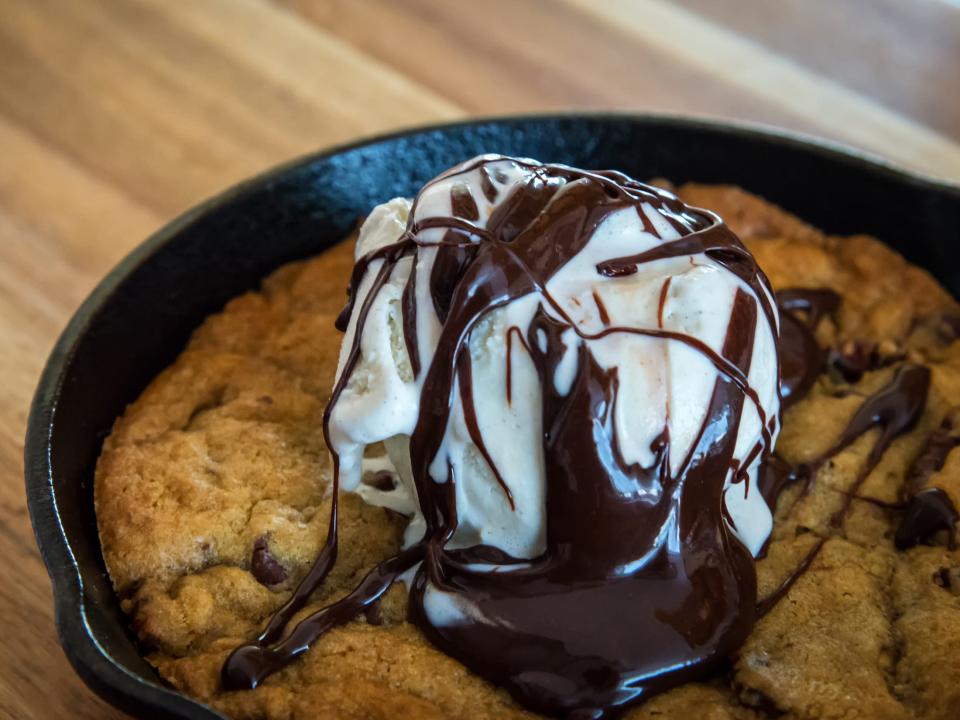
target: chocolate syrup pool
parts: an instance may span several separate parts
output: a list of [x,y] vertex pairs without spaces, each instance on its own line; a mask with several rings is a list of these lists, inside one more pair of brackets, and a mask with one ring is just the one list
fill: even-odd
[[[475,199],[461,191],[451,197],[452,217],[430,219],[430,227],[445,227],[429,285],[442,326],[440,339],[423,381],[419,418],[410,440],[411,467],[427,529],[424,539],[377,566],[350,595],[305,619],[281,640],[284,629],[336,561],[336,481],[328,542],[312,570],[254,643],[236,649],[222,669],[227,689],[251,688],[306,650],[324,632],[353,618],[377,602],[399,575],[419,564],[410,587],[410,617],[431,642],[478,674],[505,688],[526,707],[550,715],[600,717],[709,672],[739,647],[756,621],[757,593],[753,556],[728,527],[723,497],[726,478],[749,465],[770,452],[779,417],[767,417],[748,381],[758,320],[778,327],[770,286],[743,245],[715,215],[687,207],[670,194],[612,172],[590,172],[517,160],[533,173],[498,204],[483,229],[472,224],[477,216]],[[694,337],[661,329],[614,325],[600,305],[606,333],[628,333],[683,343],[705,356],[716,368],[717,378],[695,441],[681,463],[671,464],[671,438],[666,425],[650,448],[656,461],[645,467],[626,462],[618,445],[614,414],[620,381],[616,368],[603,369],[582,341],[577,350],[578,370],[570,390],[561,395],[551,380],[567,350],[563,332],[577,329],[546,290],[549,279],[584,247],[599,224],[613,212],[634,207],[650,232],[657,234],[640,207],[652,206],[681,235],[638,255],[607,260],[596,268],[598,275],[614,279],[635,273],[640,265],[660,259],[703,254],[740,279],[720,352]],[[454,475],[441,484],[431,479],[430,466],[439,453],[456,391],[472,387],[469,333],[487,313],[531,292],[541,296],[541,308],[521,338],[540,376],[546,485],[546,550],[534,559],[515,559],[490,546],[447,549],[458,524]],[[351,283],[350,302],[341,320],[357,313],[357,328],[362,328],[374,297],[401,259],[422,251],[412,213],[407,232],[396,242],[358,260]],[[762,436],[741,464],[734,455],[744,404],[753,403],[762,421]],[[325,426],[361,353],[358,329],[328,407]],[[414,303],[405,303],[404,336],[415,373],[421,371],[415,337]],[[467,610],[456,623],[436,623],[428,608],[437,598]],[[383,259],[365,302],[354,307],[358,284],[373,259]],[[465,421],[480,451],[488,460],[472,406],[464,394]],[[484,171],[495,159],[484,156],[458,172]],[[491,182],[483,184],[483,193],[498,192]],[[403,298],[412,295],[413,272]]]

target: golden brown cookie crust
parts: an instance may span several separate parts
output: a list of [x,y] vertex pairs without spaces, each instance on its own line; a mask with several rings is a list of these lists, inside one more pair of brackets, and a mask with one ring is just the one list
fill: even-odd
[[[326,536],[330,467],[320,428],[340,346],[333,324],[352,264],[352,243],[343,243],[313,259],[284,266],[265,280],[260,291],[239,296],[198,328],[185,351],[119,418],[97,464],[95,498],[104,557],[116,590],[151,663],[169,683],[236,718],[287,720],[314,718],[532,718],[505,694],[431,646],[406,619],[403,587],[392,588],[376,618],[361,618],[322,637],[307,654],[254,691],[223,693],[219,685],[219,670],[228,652],[255,633],[311,565]],[[830,287],[844,297],[838,317],[820,322],[817,338],[823,346],[852,353],[867,347],[885,364],[853,384],[828,372],[786,416],[777,452],[792,463],[809,460],[832,444],[865,395],[887,383],[898,361],[922,362],[933,369],[927,410],[915,429],[893,444],[859,490],[844,528],[832,528],[827,520],[843,502],[879,431],[873,430],[825,465],[807,494],[794,486],[781,496],[768,555],[757,564],[761,598],[778,586],[816,542],[824,542],[809,570],[756,627],[729,670],[706,682],[682,686],[628,712],[627,718],[743,720],[750,717],[955,719],[960,704],[960,553],[937,545],[897,553],[892,543],[898,512],[883,505],[899,502],[906,474],[930,434],[960,398],[960,344],[953,341],[960,308],[929,275],[871,237],[830,237],[757,197],[730,186],[687,185],[678,190],[685,202],[717,211],[749,247],[775,287]],[[349,591],[374,564],[399,550],[404,520],[345,493],[341,501],[339,561],[306,613]],[[960,451],[931,479],[960,506]]]

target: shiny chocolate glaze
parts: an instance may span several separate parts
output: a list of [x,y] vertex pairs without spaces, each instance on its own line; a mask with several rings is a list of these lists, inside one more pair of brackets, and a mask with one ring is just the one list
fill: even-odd
[[840,295],[829,289],[789,288],[778,291],[776,296],[780,314],[780,330],[779,347],[780,351],[782,408],[785,409],[794,404],[806,395],[823,369],[827,355],[817,342],[814,332],[821,318],[835,313],[840,306]]

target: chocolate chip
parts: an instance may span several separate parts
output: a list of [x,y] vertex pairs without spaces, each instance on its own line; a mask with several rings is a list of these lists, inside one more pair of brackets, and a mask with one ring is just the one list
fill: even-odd
[[276,559],[269,550],[267,536],[262,535],[255,540],[251,561],[251,571],[257,581],[266,586],[272,586],[283,582],[287,577],[287,571]]
[[865,372],[879,367],[879,356],[875,344],[857,341],[848,341],[839,348],[831,349],[828,354],[828,366],[839,374],[845,381],[853,383],[858,382]]
[[262,404],[270,405],[274,403],[273,398],[269,395],[264,395],[259,397],[257,401]]
[[738,697],[743,704],[754,708],[775,717],[782,715],[783,712],[772,698],[759,690],[743,686]]
[[934,573],[933,578],[934,583],[943,588],[949,590],[951,587],[950,569],[946,567],[941,567],[938,571]]
[[960,336],[960,316],[952,315],[944,315],[941,319],[941,338],[945,341],[952,341]]
[[950,498],[941,488],[929,487],[916,492],[908,501],[905,512],[895,536],[895,546],[900,550],[907,549],[921,543],[933,543],[939,534],[946,534],[947,544],[951,550],[955,545],[955,525],[958,519],[958,513]]
[[933,583],[956,596],[960,596],[960,568],[942,567],[933,574]]

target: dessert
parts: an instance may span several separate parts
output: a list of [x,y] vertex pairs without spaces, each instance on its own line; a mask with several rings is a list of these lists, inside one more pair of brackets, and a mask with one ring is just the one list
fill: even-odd
[[238,649],[223,667],[225,687],[254,687],[333,627],[356,616],[409,571],[410,619],[439,647],[539,712],[600,715],[698,675],[737,648],[752,625],[756,601],[752,558],[770,534],[771,514],[760,492],[748,492],[779,428],[777,317],[772,291],[747,251],[717,217],[684,206],[674,195],[614,173],[597,173],[515,159],[481,156],[428,182],[410,207],[401,200],[375,209],[360,233],[348,305],[340,319],[346,334],[324,428],[334,459],[334,488],[357,489],[366,447],[385,441],[403,498],[382,501],[412,514],[405,550],[378,565],[353,593],[281,634],[336,561],[336,502],[327,545],[313,570],[253,644]]
[[[400,199],[374,210],[359,237],[343,354],[335,371],[324,325],[332,322],[335,296],[316,286],[323,274],[350,274],[344,250],[280,271],[260,293],[242,297],[198,331],[188,350],[118,422],[97,468],[97,507],[107,567],[151,659],[169,681],[238,717],[304,717],[319,708],[333,716],[502,716],[523,713],[504,689],[529,709],[567,715],[673,716],[943,717],[956,697],[950,641],[960,637],[956,551],[949,547],[958,487],[953,478],[956,305],[928,276],[871,239],[831,239],[741,191],[700,186],[680,188],[687,203],[720,209],[758,261],[714,215],[616,173],[595,173],[502,158],[480,158],[439,177],[424,189],[413,208]],[[322,409],[340,475],[327,469],[319,431]],[[337,475],[349,492],[324,494]],[[783,432],[777,376],[782,373]]]

